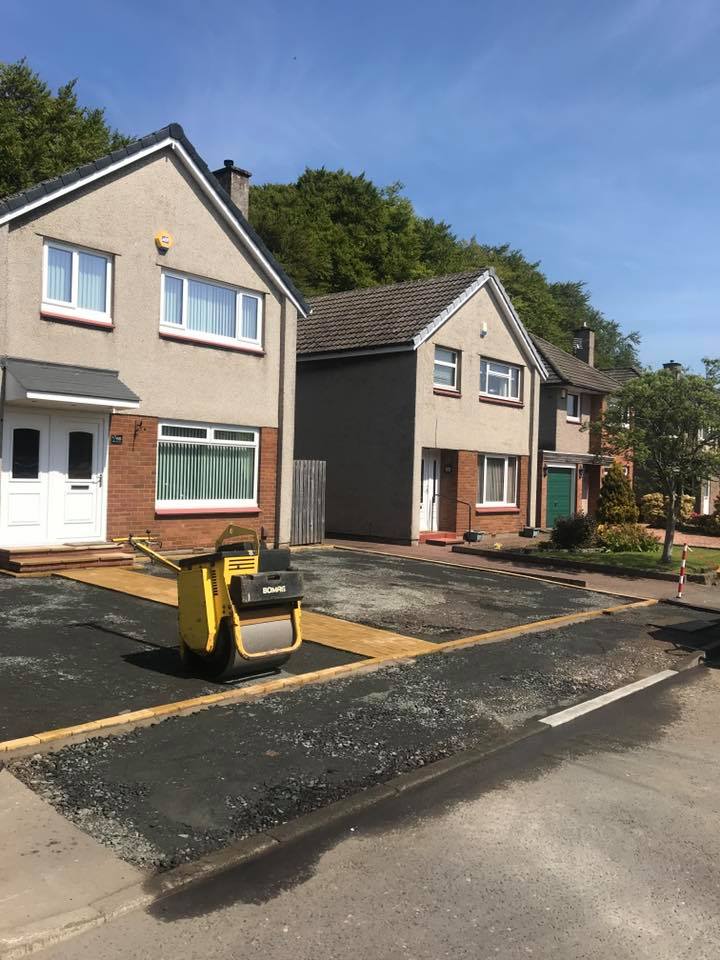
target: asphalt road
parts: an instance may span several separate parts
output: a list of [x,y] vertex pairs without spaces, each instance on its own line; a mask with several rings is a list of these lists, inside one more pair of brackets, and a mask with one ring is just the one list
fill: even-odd
[[44,952],[48,960],[133,960],[147,957],[192,960],[261,957],[265,960],[362,960],[377,958],[504,960],[715,960],[720,953],[720,766],[717,761],[717,720],[720,710],[720,672],[699,668],[546,733],[531,736],[466,769],[382,803],[363,814],[317,832],[140,912]]
[[298,688],[282,694],[175,718],[116,737],[90,739],[55,752],[14,762],[11,770],[82,829],[132,863],[163,868],[190,859],[404,772],[470,747],[494,747],[520,734],[535,718],[664,669],[681,666],[687,657],[674,645],[696,635],[669,627],[703,625],[708,617],[666,606],[636,609],[555,630],[515,638],[511,641],[421,657],[417,660],[328,683]]

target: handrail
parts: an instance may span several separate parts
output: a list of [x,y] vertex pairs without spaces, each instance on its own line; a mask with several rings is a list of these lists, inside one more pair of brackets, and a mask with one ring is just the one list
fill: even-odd
[[434,493],[433,496],[433,501],[436,499],[444,499],[457,504],[461,504],[468,507],[468,525],[467,530],[468,532],[472,531],[472,504],[458,498],[452,498],[445,495]]

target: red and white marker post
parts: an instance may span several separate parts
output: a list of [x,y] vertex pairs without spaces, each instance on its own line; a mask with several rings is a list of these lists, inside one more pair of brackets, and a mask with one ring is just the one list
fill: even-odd
[[690,548],[686,542],[683,546],[682,558],[678,583],[678,590],[676,599],[680,600],[683,599],[683,591],[686,579],[686,568],[687,556]]

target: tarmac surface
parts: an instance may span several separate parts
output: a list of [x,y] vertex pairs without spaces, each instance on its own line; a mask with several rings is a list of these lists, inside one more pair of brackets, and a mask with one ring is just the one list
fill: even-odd
[[720,767],[715,763],[720,672],[697,668],[550,732],[527,738],[455,772],[314,831],[183,892],[44,952],[46,960],[144,960],[147,956],[194,960],[261,957],[267,960],[364,960],[368,958],[547,960],[715,960],[720,954],[720,919],[717,892],[720,887]]
[[559,585],[547,582],[437,563],[344,550],[324,550],[298,551],[292,561],[303,574],[305,586],[305,604],[314,611],[432,642],[441,642],[547,618],[623,603],[624,598]]
[[[177,614],[174,608],[60,578],[18,579],[0,576],[0,740],[7,740],[138,709],[225,690],[229,685],[208,682],[184,673],[177,649]],[[306,642],[276,676],[299,674],[364,659],[352,654]],[[269,678],[265,676],[242,681],[243,686]]]
[[77,825],[125,859],[137,865],[165,868],[190,859],[404,772],[469,747],[495,747],[523,733],[534,718],[668,668],[680,668],[687,660],[688,626],[708,624],[708,616],[667,606],[632,610],[556,630],[516,637],[511,641],[440,653],[323,685],[308,686],[257,700],[179,717],[117,737],[93,739],[10,764],[11,771]]

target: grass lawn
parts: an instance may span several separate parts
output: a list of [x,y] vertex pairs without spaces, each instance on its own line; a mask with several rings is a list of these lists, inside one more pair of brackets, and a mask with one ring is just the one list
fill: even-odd
[[[679,571],[681,556],[681,548],[676,546],[673,551],[673,561],[669,564],[661,564],[661,550],[646,553],[636,552],[627,552],[611,553],[599,551],[577,552],[558,550],[539,550],[535,556],[542,557],[566,559],[596,565],[617,565],[637,570],[648,569],[672,572]],[[720,567],[720,550],[700,547],[692,548],[688,555],[687,568],[688,573],[701,573],[711,571]]]

